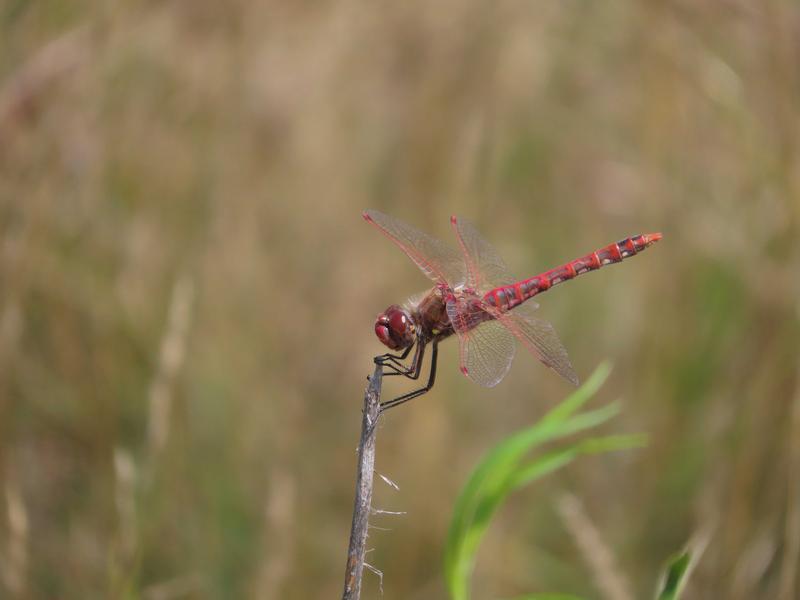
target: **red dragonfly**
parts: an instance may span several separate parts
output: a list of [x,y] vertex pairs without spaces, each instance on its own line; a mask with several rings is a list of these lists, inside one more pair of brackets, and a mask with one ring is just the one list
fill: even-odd
[[[661,233],[637,235],[609,245],[570,262],[530,278],[519,280],[511,276],[505,264],[496,251],[477,231],[472,223],[459,217],[450,217],[460,252],[455,251],[439,240],[395,218],[374,210],[366,210],[362,216],[396,244],[435,284],[433,289],[402,306],[394,304],[378,315],[374,327],[380,341],[396,354],[387,353],[376,357],[375,361],[388,369],[387,375],[399,375],[415,380],[420,377],[426,346],[431,345],[431,370],[426,386],[380,404],[382,411],[427,393],[435,383],[438,347],[439,342],[455,333],[460,343],[460,370],[479,385],[491,387],[499,383],[508,371],[515,353],[515,337],[544,364],[575,385],[579,383],[566,351],[550,323],[533,315],[538,306],[532,297],[576,276],[636,255],[662,238]],[[410,365],[403,364],[413,348],[417,348]]]

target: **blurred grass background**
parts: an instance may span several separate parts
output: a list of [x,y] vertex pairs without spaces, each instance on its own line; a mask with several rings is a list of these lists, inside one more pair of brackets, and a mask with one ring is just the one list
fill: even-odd
[[[800,264],[799,9],[791,0],[720,0],[398,3],[193,1],[108,3],[8,0],[0,5],[0,596],[12,598],[328,598],[340,595],[351,512],[362,391],[379,345],[371,329],[375,313],[428,285],[412,263],[360,219],[361,209],[374,206],[451,241],[448,217],[453,212],[473,219],[519,275],[530,275],[631,234],[663,230],[665,240],[638,258],[569,283],[541,297],[541,315],[554,322],[582,378],[607,357],[616,367],[598,402],[623,398],[623,414],[607,432],[647,431],[652,441],[643,451],[587,458],[511,500],[483,543],[474,580],[476,598],[509,597],[535,590],[598,596],[580,552],[553,499],[563,491],[579,498],[637,597],[648,597],[662,563],[700,529],[714,534],[689,584],[685,598],[799,598],[797,570],[800,553]],[[533,422],[571,389],[521,351],[507,380],[491,391],[472,385],[458,373],[455,342],[444,344],[439,381],[431,394],[389,414],[379,435],[377,468],[401,487],[376,489],[376,505],[408,516],[375,518],[369,561],[384,572],[384,598],[444,598],[441,552],[455,496],[478,457],[506,434]],[[378,578],[366,573],[364,598],[378,597]]]

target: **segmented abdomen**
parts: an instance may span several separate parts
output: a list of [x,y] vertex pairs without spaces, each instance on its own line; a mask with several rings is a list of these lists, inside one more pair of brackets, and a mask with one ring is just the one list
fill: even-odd
[[662,238],[660,233],[633,236],[612,244],[570,262],[528,279],[522,280],[510,285],[498,287],[491,290],[484,295],[484,301],[503,310],[508,310],[520,304],[526,300],[558,284],[571,279],[581,274],[598,269],[603,266],[619,262],[640,252]]

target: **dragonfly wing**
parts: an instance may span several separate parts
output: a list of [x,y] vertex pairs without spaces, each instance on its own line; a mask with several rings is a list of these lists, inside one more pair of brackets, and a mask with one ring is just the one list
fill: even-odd
[[459,339],[460,370],[474,382],[486,387],[493,387],[501,381],[509,370],[515,354],[515,344],[514,337],[505,326],[495,320],[485,320],[485,313],[475,303],[467,305],[463,302],[450,301],[447,305],[447,310]]
[[463,256],[439,240],[395,218],[375,210],[367,210],[362,214],[367,221],[375,226],[405,252],[430,279],[437,283],[447,284],[452,289],[464,283],[465,277],[465,268]]
[[481,236],[471,221],[453,215],[450,220],[462,251],[467,268],[467,286],[481,291],[500,286],[513,284],[516,280],[510,273],[505,263],[493,246]]
[[533,315],[535,307],[525,303],[509,311],[497,313],[497,318],[520,342],[544,364],[575,385],[579,385],[579,380],[570,362],[567,352],[550,323]]

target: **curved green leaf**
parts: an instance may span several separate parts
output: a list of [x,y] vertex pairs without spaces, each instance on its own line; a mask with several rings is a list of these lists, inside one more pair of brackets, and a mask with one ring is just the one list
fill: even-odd
[[542,444],[595,427],[607,421],[620,411],[616,402],[605,407],[579,414],[575,414],[600,388],[610,373],[609,363],[602,363],[585,384],[548,413],[534,425],[511,436],[490,450],[476,468],[456,502],[446,545],[444,562],[446,582],[451,596],[454,600],[466,600],[475,557],[480,543],[488,528],[492,516],[510,493],[521,486],[526,485],[568,464],[580,455],[623,449],[642,445],[646,439],[642,436],[611,436],[580,441],[563,448],[545,453],[531,461],[522,462],[525,455]]

